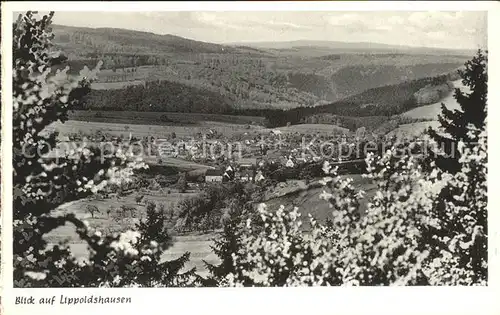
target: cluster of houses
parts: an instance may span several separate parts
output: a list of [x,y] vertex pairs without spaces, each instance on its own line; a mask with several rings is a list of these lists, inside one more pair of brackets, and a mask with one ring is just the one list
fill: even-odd
[[264,178],[261,171],[258,170],[257,158],[241,158],[231,165],[229,165],[224,169],[207,169],[205,176],[205,182],[209,183],[218,182],[238,181],[243,182],[256,182],[260,181]]
[[[204,159],[203,164],[211,166],[204,174],[205,183],[240,182],[260,182],[268,176],[266,165],[271,165],[294,169],[303,164],[320,161],[321,157],[311,155],[300,148],[302,138],[300,134],[290,134],[282,135],[277,129],[265,138],[241,138],[250,150],[244,154],[244,158],[237,156],[214,160]],[[231,142],[220,139],[212,139],[205,142],[195,141],[188,141],[181,139],[163,139],[149,136],[142,139],[147,144],[152,144],[159,156],[152,155],[150,159],[144,159],[148,163],[161,163],[162,158],[169,157],[186,160],[197,161],[197,157],[205,152],[204,143],[216,143],[222,147]],[[113,143],[130,140],[135,140],[130,132],[127,138],[105,135],[100,136]],[[99,136],[94,136],[90,141],[99,141]],[[279,139],[279,146],[274,145]],[[73,135],[73,139],[80,135]],[[69,136],[67,140],[71,140]]]
[[[189,140],[175,137],[159,138],[149,136],[137,140],[131,133],[118,137],[105,134],[91,135],[90,141],[104,140],[115,142],[140,140],[154,150],[146,160],[150,162],[162,164],[163,157],[175,158],[197,162],[213,167],[206,171],[205,182],[223,182],[228,181],[257,182],[263,179],[262,165],[266,163],[275,164],[288,168],[296,168],[303,164],[320,161],[321,157],[311,154],[312,150],[321,155],[320,144],[330,140],[328,135],[319,134],[315,136],[316,141],[310,146],[311,150],[305,150],[301,149],[306,135],[299,132],[283,134],[280,130],[272,129],[268,135],[245,133],[233,137],[215,136],[209,133],[206,137],[200,134],[194,139]],[[229,157],[228,148],[233,143],[242,143],[243,150],[235,149]],[[332,143],[353,143],[344,135]],[[64,140],[70,141],[82,136],[75,134]],[[213,152],[211,148],[218,148],[227,152]],[[344,160],[339,158],[338,163]],[[246,157],[241,159],[241,154]]]
[[[222,137],[218,139],[208,138],[185,140],[178,138],[171,139],[159,138],[153,140],[150,138],[146,140],[146,144],[153,144],[153,153],[160,160],[167,157],[172,158],[177,158],[210,165],[222,165],[233,164],[241,155],[258,157],[269,161],[273,160],[287,167],[293,167],[299,164],[311,162],[317,162],[318,157],[310,154],[310,151],[300,149],[304,141],[304,134],[298,132],[283,134],[278,130],[271,130],[268,136],[247,134],[239,135],[237,139]],[[317,138],[317,142],[310,146],[313,151],[320,153],[320,144],[327,139],[324,135]],[[339,142],[347,142],[345,135]],[[124,140],[133,139],[132,135],[129,135],[129,139]]]

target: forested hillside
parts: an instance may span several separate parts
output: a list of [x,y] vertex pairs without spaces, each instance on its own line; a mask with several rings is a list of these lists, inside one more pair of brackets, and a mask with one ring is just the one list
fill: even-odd
[[[303,107],[285,110],[249,111],[255,114],[259,113],[267,118],[270,126],[283,126],[287,124],[308,123],[329,123],[339,125],[350,129],[359,127],[360,118],[365,124],[367,120],[371,122],[373,117],[388,117],[400,114],[410,109],[423,105],[422,103],[418,103],[415,96],[421,90],[426,88],[447,86],[449,94],[452,88],[446,84],[457,77],[453,72],[452,74],[420,79],[366,90],[366,91],[330,104],[313,107]],[[346,117],[359,117],[350,119]]]
[[437,76],[447,73],[459,66],[455,63],[427,63],[412,66],[400,67],[391,65],[377,66],[348,66],[341,69],[333,75],[332,80],[335,84],[337,89],[345,96],[356,94],[372,88],[379,87],[383,85],[393,85],[405,81]]
[[268,127],[277,127],[289,124],[308,123],[333,124],[353,130],[363,126],[373,130],[390,120],[391,116],[398,115],[413,108],[424,105],[417,97],[424,91],[440,90],[442,98],[452,91],[452,87],[447,83],[456,77],[451,74],[434,77],[419,79],[406,82],[367,90],[363,92],[326,105],[317,106],[299,107],[287,110],[277,109],[246,109],[236,108],[232,105],[235,100],[206,89],[200,89],[169,81],[149,81],[145,84],[130,86],[121,89],[99,90],[92,90],[86,97],[78,109],[125,111],[207,113],[227,114],[249,116],[261,116],[266,118]]
[[155,112],[162,111],[194,113],[226,113],[232,110],[231,101],[227,98],[219,94],[206,90],[199,89],[174,82],[164,81],[149,81],[144,84],[131,86],[122,89],[104,90],[92,90],[84,99],[81,107],[76,109],[112,110],[125,111],[151,111]]
[[[412,51],[407,48],[402,52],[395,51],[393,47],[377,47],[375,53],[371,44],[356,44],[356,52],[349,52],[342,48],[308,45],[292,47],[290,53],[282,49],[224,45],[201,42],[176,36],[107,28],[85,28],[54,25],[55,49],[62,50],[68,59],[59,68],[70,66],[70,74],[75,74],[85,66],[92,68],[101,60],[102,66],[97,81],[92,85],[95,90],[125,89],[117,92],[93,92],[86,106],[101,108],[146,108],[147,102],[151,102],[155,110],[178,110],[190,112],[194,108],[221,111],[228,106],[238,110],[251,109],[287,109],[330,104],[373,88],[449,73],[461,66],[467,57],[452,54],[440,55],[428,54],[418,50]],[[128,100],[120,101],[123,95],[141,94],[141,87],[132,87],[159,80],[164,83],[152,85],[153,93],[175,93],[179,91],[180,95],[192,94],[186,104],[186,100],[176,103],[176,95],[157,97],[148,95],[148,100],[135,104]]]
[[63,48],[66,53],[80,55],[97,51],[103,53],[130,53],[151,55],[161,53],[186,53],[190,52],[203,53],[235,53],[238,49],[220,45],[187,39],[178,36],[170,35],[160,35],[152,33],[113,28],[98,28],[74,27],[59,25],[52,25],[55,36],[54,41],[56,44],[56,48]]

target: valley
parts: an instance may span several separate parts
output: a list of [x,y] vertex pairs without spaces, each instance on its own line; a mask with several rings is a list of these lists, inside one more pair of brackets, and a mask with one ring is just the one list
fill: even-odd
[[[175,102],[175,111],[192,112],[192,105],[205,103],[194,111],[213,112],[226,111],[230,108],[241,109],[288,109],[296,107],[316,106],[338,101],[374,88],[451,73],[461,66],[470,54],[461,51],[431,50],[379,45],[376,49],[371,43],[332,45],[313,43],[289,43],[280,48],[220,45],[194,41],[178,37],[125,30],[80,28],[53,25],[56,47],[64,51],[71,73],[75,74],[86,65],[92,69],[99,60],[103,62],[98,81],[93,84],[94,94],[88,101],[87,108],[125,110],[170,111]],[[117,94],[103,91],[143,86],[155,81],[163,81],[161,88],[166,94],[162,99],[132,99],[126,104],[122,104],[124,94],[106,102],[106,94]],[[122,99],[122,102],[116,103],[116,99]]]
[[[165,311],[168,296],[148,294],[138,299],[131,294],[140,288],[207,288],[254,288],[403,286],[408,287],[491,287],[491,236],[489,179],[488,102],[488,17],[492,11],[399,11],[395,3],[386,11],[307,10],[276,11],[262,4],[245,4],[243,11],[219,11],[225,4],[208,4],[206,12],[178,3],[162,4],[162,11],[146,11],[134,5],[100,11],[96,2],[89,11],[11,12],[15,5],[6,6],[7,14],[16,14],[8,44],[12,46],[12,96],[10,176],[12,194],[11,273],[7,278],[17,290],[79,288],[83,293],[61,295],[62,304],[76,304],[84,313],[119,303],[131,312],[132,299],[141,310],[159,301]],[[53,307],[55,297],[16,296],[11,308],[21,309],[28,304]],[[302,295],[291,308],[300,312],[315,310],[324,297],[316,295],[311,304]],[[226,305],[210,297],[192,306],[220,313]],[[334,310],[353,310],[358,297],[331,302]],[[281,301],[268,294],[265,298],[251,297],[266,309],[268,301],[286,314]],[[127,297],[113,296],[114,288],[127,288]],[[473,301],[467,305],[472,310],[491,303]],[[404,313],[410,303],[400,303],[397,313]],[[388,303],[377,297],[385,313]],[[249,11],[255,5],[267,10]],[[286,10],[295,6],[284,2]]]
[[[367,152],[351,151],[355,145],[372,141],[375,145],[372,152],[383,153],[380,139],[412,135],[417,137],[429,126],[436,127],[441,101],[449,108],[457,108],[452,88],[464,88],[456,73],[469,56],[462,51],[431,50],[364,43],[311,43],[294,42],[271,45],[250,42],[248,46],[211,44],[174,36],[124,30],[82,28],[54,25],[56,47],[64,51],[63,63],[55,68],[71,67],[70,75],[75,77],[84,66],[92,68],[101,60],[102,67],[88,94],[68,114],[68,121],[52,123],[45,132],[57,131],[61,143],[89,142],[94,145],[107,144],[128,150],[135,142],[148,148],[148,152],[141,151],[140,158],[149,166],[149,170],[138,172],[126,188],[114,188],[98,195],[60,206],[53,214],[72,214],[103,234],[118,233],[133,228],[145,218],[149,206],[159,207],[164,215],[164,224],[173,239],[173,245],[162,254],[162,261],[175,260],[187,251],[191,256],[183,271],[195,267],[199,276],[206,277],[209,273],[204,261],[214,264],[220,262],[211,247],[219,236],[229,209],[235,205],[256,207],[263,201],[272,209],[284,204],[287,212],[297,206],[304,221],[310,213],[323,224],[333,214],[330,205],[319,197],[323,189],[319,181],[323,176],[322,163],[329,159],[339,164],[342,179],[351,178],[356,189],[365,191],[359,210],[363,214],[377,187],[373,182],[363,177]],[[65,225],[49,233],[46,238],[51,247],[66,240],[79,260],[88,257],[89,251],[77,237],[72,226]],[[331,144],[325,157],[312,153],[325,143]],[[307,152],[301,146],[316,137],[320,142]],[[302,228],[307,231],[311,226],[306,222]],[[236,145],[238,152],[226,151]],[[68,149],[63,146],[58,152]]]

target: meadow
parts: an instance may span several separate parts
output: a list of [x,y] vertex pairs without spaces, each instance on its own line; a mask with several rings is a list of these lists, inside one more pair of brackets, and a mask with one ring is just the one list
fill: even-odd
[[69,120],[128,124],[134,124],[171,125],[177,125],[182,124],[187,125],[208,122],[218,122],[232,124],[243,124],[264,125],[265,121],[265,117],[249,116],[223,115],[219,114],[186,113],[168,112],[152,112],[130,111],[108,111],[86,110],[74,110],[69,113]]
[[[146,201],[164,205],[169,212],[175,213],[178,203],[184,199],[198,195],[197,191],[188,191],[184,193],[168,189],[158,191],[139,191],[123,197],[113,197],[101,199],[84,199],[65,204],[54,210],[54,214],[61,214],[74,213],[77,218],[87,221],[91,227],[105,234],[125,231],[131,228],[146,216]],[[216,236],[216,232],[198,233],[191,233],[183,235],[178,235],[173,228],[177,217],[171,219],[166,221],[166,225],[174,239],[174,245],[163,254],[162,259],[169,260],[177,258],[187,251],[191,253],[191,259],[186,269],[196,267],[200,275],[205,275],[206,271],[202,259],[213,263],[217,262],[217,258],[211,251],[210,247],[212,243],[211,239]],[[78,238],[72,225],[68,224],[54,230],[44,237],[51,246],[66,240],[78,259],[85,259],[88,255],[88,250],[82,241]],[[136,209],[135,215],[124,217],[120,212],[121,206],[132,207]],[[90,205],[98,208],[100,212],[93,215],[86,210]],[[144,196],[144,200],[140,204],[134,199],[139,196]]]
[[230,135],[243,134],[250,131],[258,131],[263,129],[263,127],[257,126],[205,121],[190,125],[149,125],[133,123],[130,121],[126,123],[97,122],[93,121],[76,120],[69,120],[64,123],[54,123],[48,129],[59,131],[61,136],[80,133],[87,134],[94,134],[98,132],[108,134],[112,136],[127,138],[130,134],[135,137],[140,137],[153,136],[156,138],[170,138],[174,132],[177,137],[181,137],[190,138],[199,133],[206,134],[215,131],[228,136]]
[[407,137],[409,138],[418,136],[422,134],[426,130],[430,127],[435,129],[440,126],[439,121],[428,121],[424,122],[419,122],[407,124],[403,124],[399,126],[395,129],[387,133],[387,137],[395,136],[399,138],[403,138]]
[[[438,102],[431,104],[418,107],[410,110],[401,114],[402,116],[412,118],[425,118],[436,119],[441,113],[443,103],[450,110],[458,109],[461,108],[454,97],[454,91]],[[465,93],[469,93],[470,89],[462,84],[461,80],[457,80],[452,82],[454,88],[458,88]]]
[[[306,230],[309,228],[308,219],[309,213],[320,222],[325,222],[326,219],[332,215],[332,210],[327,202],[318,198],[323,190],[322,185],[315,181],[307,185],[301,180],[302,183],[294,183],[291,181],[286,183],[280,183],[269,192],[265,201],[269,209],[278,209],[280,205],[285,205],[287,210],[290,210],[294,207],[298,207],[299,212],[304,222],[302,227]],[[366,208],[366,204],[376,191],[376,185],[369,180],[358,174],[351,174],[347,175],[342,175],[341,178],[353,178],[352,185],[358,190],[362,190],[366,193],[361,203],[360,211],[364,212]]]
[[[442,111],[442,105],[444,104],[448,110],[460,110],[460,106],[454,97],[454,91],[438,102],[428,105],[415,108],[401,114],[401,117],[413,119],[426,119],[430,121],[417,122],[399,125],[398,127],[388,133],[388,136],[407,137],[411,137],[418,136],[430,127],[437,129],[440,125],[438,118]],[[465,93],[470,93],[470,89],[466,86],[464,86],[461,80],[456,80],[452,82],[454,88],[458,88]]]

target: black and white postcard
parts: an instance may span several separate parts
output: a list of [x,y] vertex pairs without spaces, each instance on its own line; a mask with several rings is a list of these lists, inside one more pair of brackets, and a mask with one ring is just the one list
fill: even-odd
[[366,312],[427,313],[450,310],[495,315],[493,299],[498,226],[495,191],[495,161],[488,163],[497,141],[488,142],[488,133],[495,132],[495,91],[499,69],[489,64],[499,54],[491,24],[498,23],[498,2],[248,2],[145,2],[2,3],[2,266],[4,311],[9,314],[60,313],[85,314],[155,312],[175,312],[219,314],[242,308],[266,313],[313,312],[317,309],[334,313]]

